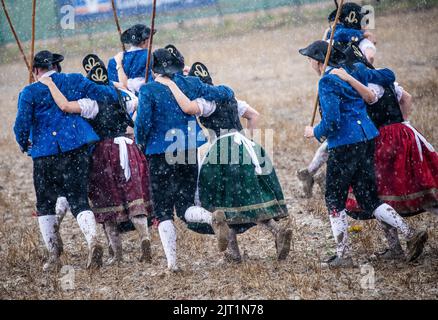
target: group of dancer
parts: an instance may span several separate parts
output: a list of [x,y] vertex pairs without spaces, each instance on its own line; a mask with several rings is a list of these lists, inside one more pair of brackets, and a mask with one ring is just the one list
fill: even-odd
[[[140,241],[140,260],[151,263],[152,259],[149,225],[156,223],[169,270],[180,271],[177,256],[177,235],[174,223],[175,213],[191,231],[216,237],[219,250],[226,260],[237,263],[243,261],[236,236],[258,225],[273,234],[277,260],[284,260],[290,252],[292,231],[288,223],[279,223],[288,217],[288,210],[273,164],[262,147],[251,139],[252,130],[256,128],[259,113],[245,102],[237,99],[232,89],[222,85],[216,86],[206,66],[198,61],[187,67],[183,54],[172,44],[152,52],[151,64],[147,66],[148,40],[153,30],[144,25],[135,25],[121,34],[121,41],[132,47],[110,59],[107,66],[96,54],[89,54],[82,60],[86,75],[61,73],[62,56],[48,51],[37,52],[33,60],[33,72],[36,82],[25,87],[20,94],[14,131],[20,148],[32,157],[37,214],[40,230],[49,255],[42,270],[59,269],[63,247],[59,229],[64,216],[69,210],[73,214],[88,244],[87,268],[102,267],[104,251],[97,234],[97,223],[102,224],[108,242],[109,266],[123,261],[121,231],[137,230]],[[390,249],[382,257],[391,258],[403,254],[398,237],[398,231],[407,239],[407,261],[413,261],[421,254],[428,232],[411,228],[398,213],[432,211],[438,206],[438,155],[422,136],[405,121],[411,98],[395,81],[394,73],[388,69],[373,69],[375,56],[374,35],[361,29],[361,7],[352,3],[343,5],[340,21],[334,34],[335,44],[326,70],[319,83],[321,123],[314,128],[306,126],[305,137],[317,137],[322,144],[309,168],[298,171],[309,195],[314,174],[327,161],[326,199],[330,220],[337,245],[337,255],[327,260],[331,267],[352,266],[348,243],[347,215],[360,219],[376,218],[383,225]],[[309,58],[313,69],[321,76],[328,43],[325,39],[313,43],[299,52]],[[199,148],[208,142],[208,150],[201,160]],[[407,199],[400,208],[394,196]],[[247,130],[243,129],[240,117],[247,119]]]
[[[336,255],[327,260],[330,266],[352,266],[348,242],[348,215],[357,220],[377,219],[383,230],[389,247],[376,255],[380,259],[413,261],[421,254],[428,236],[426,230],[415,230],[402,218],[427,211],[438,215],[438,155],[432,146],[408,121],[412,104],[412,96],[396,82],[394,73],[388,69],[376,69],[372,66],[376,59],[375,35],[363,28],[364,9],[355,3],[345,3],[341,9],[340,22],[335,30],[333,51],[329,58],[328,67],[323,74],[323,65],[328,46],[327,41],[332,29],[326,32],[322,41],[317,41],[299,52],[308,57],[313,69],[322,76],[319,85],[319,101],[321,121],[316,127],[305,127],[305,137],[315,137],[321,144],[310,164],[296,173],[302,182],[304,195],[310,199],[314,182],[319,183],[324,194],[332,229],[337,245]],[[406,253],[402,247],[397,233],[402,234],[406,240]],[[329,15],[329,22],[334,21],[336,10]],[[326,162],[326,172],[320,170]]]
[[[236,235],[260,224],[274,235],[278,260],[285,259],[289,252],[292,235],[291,229],[280,225],[277,220],[288,217],[282,190],[271,162],[262,147],[245,136],[239,117],[247,118],[249,131],[255,128],[259,113],[243,101],[238,101],[229,87],[215,86],[206,66],[198,61],[187,68],[182,54],[175,46],[171,45],[153,51],[149,79],[145,81],[148,39],[152,31],[144,25],[136,25],[123,32],[121,41],[132,46],[108,61],[108,69],[97,55],[89,54],[82,60],[86,75],[59,73],[63,56],[44,50],[36,54],[33,63],[33,73],[38,81],[24,88],[19,97],[18,110],[14,131],[20,148],[32,156],[34,164],[34,181],[37,199],[37,214],[41,233],[49,253],[43,270],[52,270],[60,267],[63,248],[59,228],[65,214],[69,209],[77,221],[88,244],[87,268],[97,268],[103,265],[103,248],[98,239],[96,222],[102,224],[109,244],[109,265],[121,262],[123,258],[120,231],[134,229],[140,234],[141,261],[150,262],[152,258],[150,238],[148,228],[154,220],[157,224],[169,271],[178,271],[176,230],[174,226],[174,212],[192,230],[199,233],[216,235],[219,249],[230,262],[242,261]],[[199,124],[207,130],[210,146],[203,160],[199,161],[198,148],[208,141]]]

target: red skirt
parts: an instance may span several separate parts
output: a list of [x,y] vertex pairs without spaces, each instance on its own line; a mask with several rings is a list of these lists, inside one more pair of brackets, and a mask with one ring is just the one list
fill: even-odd
[[[419,139],[417,141],[414,131],[402,123],[397,123],[380,128],[380,135],[376,138],[375,163],[376,179],[379,196],[381,200],[390,205],[401,215],[407,216],[422,212],[428,208],[438,206],[438,152],[430,150],[431,146]],[[354,212],[361,211],[351,191],[347,201],[347,210]]]
[[135,144],[127,145],[131,176],[128,182],[120,163],[119,152],[119,145],[115,144],[112,138],[101,141],[97,144],[93,153],[90,173],[89,194],[91,205],[97,222],[102,223],[111,220],[118,223],[127,222],[130,217],[142,215],[148,216],[152,211],[151,202],[148,164],[145,156],[141,152]]

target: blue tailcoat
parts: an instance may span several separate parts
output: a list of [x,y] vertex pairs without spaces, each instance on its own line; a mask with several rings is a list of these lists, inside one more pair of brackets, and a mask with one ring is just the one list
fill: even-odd
[[[168,146],[172,145],[172,151],[176,148],[183,150],[196,148],[205,143],[205,138],[196,120],[196,116],[186,114],[182,111],[170,90],[167,86],[161,84],[156,82],[151,82],[141,87],[139,98],[139,102],[135,124],[135,135],[137,144],[146,146],[145,154],[158,154],[169,152]],[[209,101],[224,102],[232,98],[234,94],[232,90],[225,86],[211,86],[204,83],[197,77],[187,77],[177,73],[173,78],[173,80],[184,94],[191,100],[201,97]]]
[[[22,151],[27,151],[28,147],[28,140],[32,139],[32,146],[30,155],[35,158],[52,155],[65,152],[76,149],[86,144],[100,140],[89,123],[78,114],[71,114],[63,112],[56,104],[47,86],[39,82],[36,82],[25,87],[20,93],[18,101],[18,110],[14,127],[14,132],[18,143]],[[114,103],[118,101],[118,97],[116,92],[113,87],[109,86],[98,85],[79,74],[70,74],[56,73],[51,76],[56,85],[69,101],[74,101],[84,98],[88,98],[105,103]]]
[[[329,74],[329,69],[319,81],[319,98],[322,115],[321,122],[314,129],[314,134],[317,140],[321,142],[327,138],[329,148],[333,148],[344,145],[371,140],[378,135],[378,131],[368,115],[366,109],[366,105],[359,93],[346,82],[342,80],[336,75]],[[352,68],[344,67],[348,73],[363,84],[367,86],[369,82],[385,86],[392,84],[395,80],[395,75],[391,70],[387,69],[374,70],[367,68],[363,63],[356,63]]]

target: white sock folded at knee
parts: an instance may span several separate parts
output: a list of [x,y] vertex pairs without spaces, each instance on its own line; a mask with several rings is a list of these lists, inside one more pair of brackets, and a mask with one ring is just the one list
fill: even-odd
[[192,206],[187,209],[185,213],[185,217],[186,221],[194,223],[206,223],[211,225],[212,223],[212,213],[205,209],[201,207],[197,206]]

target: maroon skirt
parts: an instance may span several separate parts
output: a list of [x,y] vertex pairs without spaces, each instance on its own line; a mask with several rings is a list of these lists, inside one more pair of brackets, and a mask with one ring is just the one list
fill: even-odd
[[[397,123],[380,128],[380,135],[376,138],[375,163],[376,180],[378,189],[379,198],[386,203],[390,205],[399,213],[404,216],[412,215],[423,211],[428,208],[438,206],[438,153],[434,151],[416,136],[415,132],[407,126],[401,123]],[[361,211],[354,197],[350,192],[347,204],[347,209],[351,211]]]
[[97,222],[102,223],[106,221],[114,221],[118,223],[127,222],[130,217],[142,215],[148,216],[152,211],[151,202],[148,164],[145,156],[141,152],[135,144],[127,145],[131,177],[127,181],[120,163],[119,154],[119,145],[114,143],[114,139],[110,138],[99,142],[96,146],[92,156],[92,161],[90,173],[89,194],[92,209],[95,215]]

